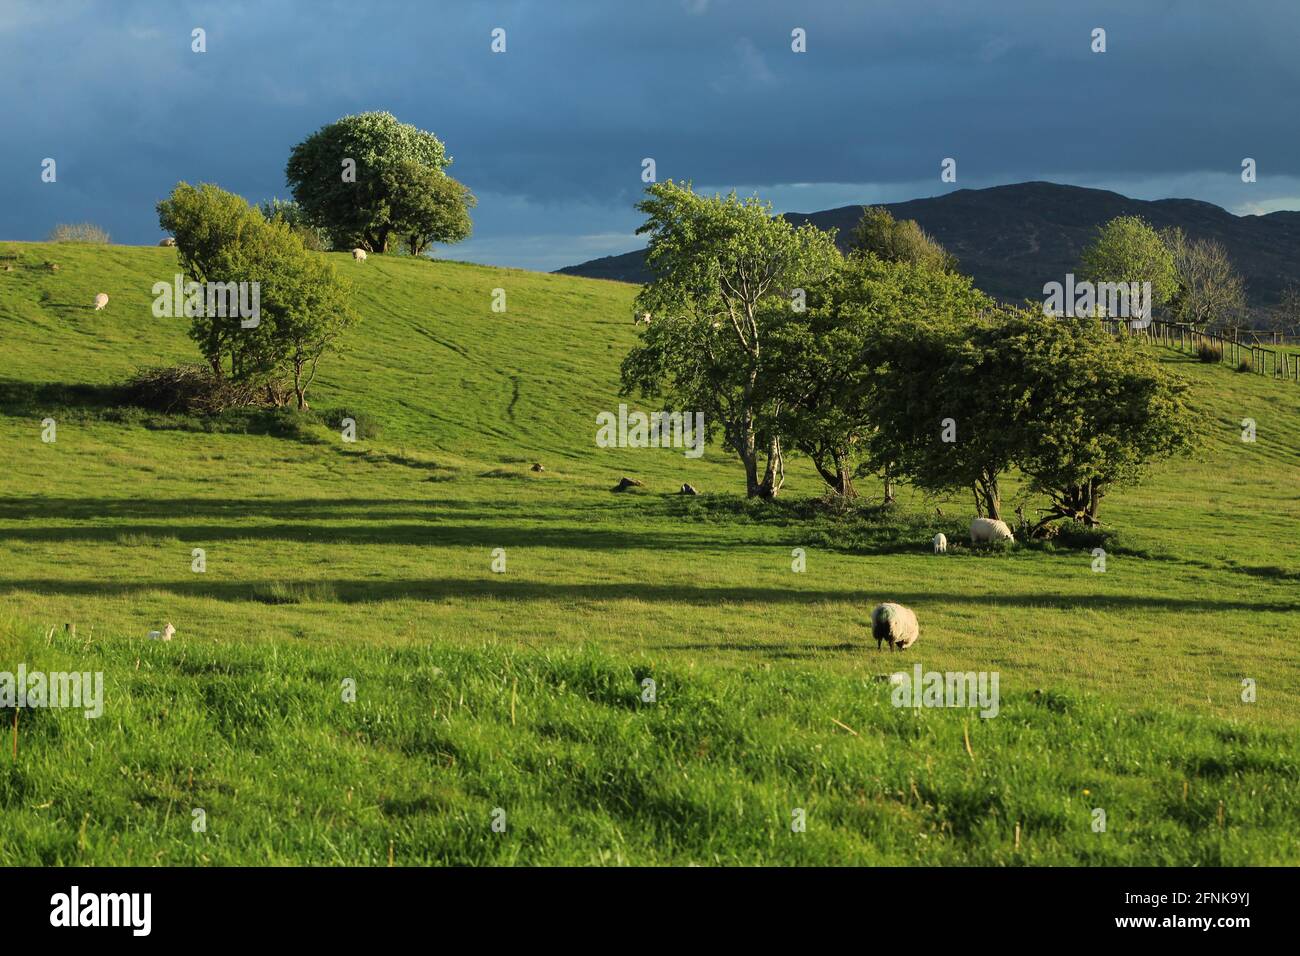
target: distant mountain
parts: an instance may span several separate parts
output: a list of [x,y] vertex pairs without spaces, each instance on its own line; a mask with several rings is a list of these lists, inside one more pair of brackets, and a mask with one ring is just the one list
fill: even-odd
[[[1189,199],[1136,200],[1108,191],[1039,181],[975,190],[965,189],[932,198],[883,205],[898,219],[913,219],[960,259],[960,269],[974,278],[977,287],[1002,300],[1041,299],[1044,282],[1059,281],[1078,267],[1080,252],[1099,226],[1117,216],[1137,213],[1157,228],[1179,226],[1192,238],[1215,238],[1223,244],[1246,282],[1248,300],[1254,308],[1275,305],[1288,278],[1300,278],[1300,212],[1285,211],[1262,215],[1236,216],[1213,204]],[[560,273],[633,282],[648,282],[643,249],[559,269]],[[840,247],[845,248],[862,207],[857,205],[809,213],[788,213],[785,217],[795,223],[810,222],[823,229],[837,228]]]

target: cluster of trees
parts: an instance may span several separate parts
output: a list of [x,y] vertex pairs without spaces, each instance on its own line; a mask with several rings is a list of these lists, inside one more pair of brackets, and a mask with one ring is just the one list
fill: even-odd
[[307,395],[323,355],[337,350],[344,332],[358,319],[350,303],[350,286],[317,250],[362,248],[370,252],[404,251],[415,256],[426,253],[433,243],[457,242],[471,234],[469,211],[477,202],[467,188],[444,173],[451,160],[437,137],[379,111],[346,117],[317,131],[293,149],[285,172],[294,200],[273,199],[253,208],[243,198],[207,184],[196,187],[181,182],[157,207],[161,227],[172,235],[187,279],[202,286],[246,283],[259,290],[259,316],[254,323],[230,310],[186,306],[190,332],[216,380],[262,391],[269,403],[279,405],[295,398],[299,408],[308,408]]
[[338,348],[339,338],[358,319],[350,304],[350,285],[338,276],[329,260],[309,252],[300,236],[282,216],[269,219],[242,198],[210,184],[195,187],[182,182],[157,207],[161,227],[174,236],[181,265],[188,279],[199,284],[257,283],[259,311],[255,325],[228,309],[185,308],[191,323],[189,332],[216,378],[263,387],[269,403],[284,404],[292,394],[299,408],[308,408],[306,395],[323,355]]
[[397,249],[413,255],[424,255],[434,243],[455,243],[468,237],[472,228],[469,211],[477,203],[470,190],[444,172],[453,161],[436,135],[401,122],[387,112],[369,112],[343,118],[315,132],[292,150],[285,173],[297,207],[293,213],[300,225],[315,230],[336,249],[361,248],[369,252],[385,253]]
[[754,199],[706,197],[671,181],[653,185],[639,207],[648,217],[640,232],[650,234],[647,262],[655,277],[639,294],[636,306],[654,318],[622,365],[623,390],[664,399],[676,409],[705,412],[711,432],[741,457],[749,496],[771,498],[781,490],[787,453],[806,454],[835,495],[856,497],[855,481],[872,474],[884,479],[886,500],[902,480],[930,493],[969,491],[981,516],[1001,517],[1001,480],[1014,467],[1051,503],[1040,525],[1063,518],[1095,525],[1101,500],[1112,487],[1140,479],[1150,465],[1192,446],[1196,428],[1183,383],[1148,355],[1138,341],[1108,334],[1096,317],[1052,318],[1036,307],[1012,308],[996,304],[955,271],[955,260],[913,224],[898,224],[884,210],[865,210],[848,256],[839,254],[833,235],[771,215],[770,206]]
[[1177,227],[1158,231],[1138,216],[1121,216],[1101,226],[1095,239],[1083,252],[1082,277],[1095,282],[1151,282],[1153,306],[1164,309],[1166,317],[1204,331],[1233,331],[1249,325],[1250,319],[1243,277],[1237,272],[1223,244],[1213,239],[1191,239]]

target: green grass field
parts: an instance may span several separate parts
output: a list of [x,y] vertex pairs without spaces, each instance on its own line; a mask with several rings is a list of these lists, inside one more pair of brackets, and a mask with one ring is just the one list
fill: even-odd
[[[1300,387],[1155,351],[1191,381],[1208,424],[1203,454],[1163,466],[1142,487],[1112,492],[1102,515],[1118,531],[1101,574],[1086,547],[930,554],[936,529],[959,541],[971,504],[901,491],[901,514],[836,517],[816,505],[820,483],[808,465],[792,461],[784,504],[745,503],[741,467],[716,447],[695,461],[674,450],[596,448],[595,415],[619,405],[618,363],[635,340],[629,285],[446,262],[331,256],[357,284],[361,320],[344,355],[325,362],[311,400],[316,410],[363,412],[382,432],[350,445],[327,425],[252,417],[216,424],[117,408],[112,390],[138,366],[198,360],[182,320],[153,318],[151,287],[178,271],[173,250],[0,242],[0,336],[0,668],[103,670],[105,715],[26,708],[0,738],[0,863],[836,863],[1279,864],[1300,862]],[[893,708],[887,674],[919,663],[927,670],[999,672],[1002,712],[988,721],[967,710]],[[881,599],[915,607],[922,639],[900,659],[877,653],[866,618]],[[170,619],[178,633],[167,645],[145,637]],[[622,496],[608,491],[625,474],[647,483]],[[640,702],[643,678],[657,681],[657,702]],[[1256,421],[1257,441],[1241,442],[1241,419]],[[1092,809],[1106,810],[1107,832],[1092,831]],[[496,288],[507,292],[507,313],[490,311]],[[193,809],[206,811],[207,832],[191,831]],[[206,572],[191,571],[193,548],[205,549]],[[42,442],[43,419],[56,420],[57,441]],[[692,500],[673,494],[684,481],[705,493]],[[357,682],[355,703],[340,700],[345,678]],[[794,809],[806,811],[806,832],[791,832]],[[1242,680],[1255,680],[1257,700],[1242,701]],[[792,571],[794,548],[806,550],[806,571]],[[496,808],[509,820],[504,834],[490,828]]]

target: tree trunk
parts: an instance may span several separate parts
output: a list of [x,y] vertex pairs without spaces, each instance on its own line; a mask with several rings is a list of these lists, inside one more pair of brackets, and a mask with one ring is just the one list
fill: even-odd
[[[847,456],[839,452],[822,452],[810,455],[816,469],[826,483],[836,495],[847,498],[857,498],[858,494],[853,484],[852,477],[848,467]],[[825,457],[831,457],[832,467],[827,467]]]
[[[975,489],[978,512],[985,512],[990,519],[1001,520],[1000,507],[1000,490],[997,476],[985,473],[976,482]],[[979,507],[982,502],[983,508]],[[986,516],[982,513],[979,516]]]
[[845,498],[852,499],[859,497],[854,486],[846,455],[836,452],[834,457],[837,482],[836,493]]
[[779,438],[773,438],[769,445],[767,463],[763,479],[758,489],[758,496],[770,501],[777,496],[784,482],[783,455]]
[[742,440],[732,442],[737,449],[745,468],[747,497],[751,498],[758,497],[760,493],[760,483],[758,477],[756,442],[752,430],[745,427]]

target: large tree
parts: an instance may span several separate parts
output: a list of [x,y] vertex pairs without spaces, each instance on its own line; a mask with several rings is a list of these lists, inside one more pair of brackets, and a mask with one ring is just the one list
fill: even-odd
[[636,308],[653,316],[640,344],[625,358],[622,368],[623,391],[667,396],[677,408],[704,412],[711,427],[720,427],[726,446],[738,454],[745,469],[748,496],[770,498],[778,493],[784,481],[784,456],[779,428],[781,410],[780,369],[766,359],[765,338],[799,303],[802,290],[829,274],[840,257],[832,235],[807,224],[797,228],[781,217],[773,217],[770,205],[755,198],[708,197],[695,193],[690,185],[668,181],[650,186],[638,207],[648,218],[637,232],[650,235],[646,262],[655,278],[638,293]]
[[[1081,258],[1081,278],[1097,284],[1104,283],[1128,284],[1149,282],[1151,287],[1150,307],[1157,308],[1169,302],[1178,291],[1178,275],[1173,256],[1159,233],[1139,216],[1120,216],[1099,227],[1096,237],[1083,251]],[[1127,318],[1141,318],[1135,315]]]
[[1039,525],[1060,519],[1098,525],[1101,501],[1113,486],[1137,483],[1156,462],[1195,448],[1198,420],[1188,401],[1188,385],[1149,354],[1136,340],[1108,335],[1094,318],[1049,318],[1032,309],[1009,312],[994,331],[1011,383],[1004,415],[1018,433],[1014,461],[1034,489],[1047,495],[1051,504]]
[[1001,518],[1001,480],[1013,462],[1019,430],[1007,413],[1014,372],[1000,351],[994,317],[967,312],[951,315],[937,315],[923,322],[904,317],[880,328],[877,350],[883,358],[870,391],[867,415],[875,425],[866,442],[874,460],[892,462],[895,469],[922,490],[936,494],[966,490],[972,492],[977,514]]
[[1177,290],[1171,300],[1171,311],[1177,320],[1198,329],[1239,329],[1249,324],[1244,280],[1234,267],[1225,247],[1214,239],[1189,239],[1181,229],[1175,227],[1164,231],[1161,235],[1172,256],[1178,281]]
[[295,199],[310,219],[329,233],[336,248],[360,247],[372,252],[386,252],[392,239],[400,235],[401,220],[394,214],[395,185],[402,181],[391,172],[402,163],[411,163],[440,174],[452,163],[443,144],[434,134],[403,123],[387,112],[369,112],[343,118],[318,130],[293,149],[286,167],[286,177]]
[[299,408],[307,407],[306,394],[322,354],[337,347],[340,334],[357,319],[350,305],[350,288],[326,259],[305,249],[302,240],[282,217],[269,222],[240,197],[207,183],[197,188],[180,182],[169,198],[157,204],[161,227],[174,235],[181,264],[187,278],[210,288],[217,284],[234,289],[243,284],[248,294],[234,293],[250,302],[255,288],[258,311],[255,323],[246,323],[237,310],[214,311],[207,295],[202,308],[186,311],[191,323],[190,334],[216,374],[242,382],[269,385],[269,395],[281,394],[275,383],[290,377]]
[[[935,268],[938,263],[886,262],[869,253],[849,257],[828,279],[809,288],[807,314],[790,316],[772,337],[786,395],[781,431],[788,442],[808,457],[835,494],[855,498],[854,477],[871,472],[886,478],[885,499],[891,500],[898,463],[891,457],[889,435],[881,435],[872,417],[873,405],[890,399],[877,390],[898,387],[882,371],[903,361],[896,349],[909,347],[906,329],[971,320],[991,304],[966,277]],[[913,421],[906,398],[896,410]],[[923,373],[918,385],[930,378]]]
[[[174,236],[181,269],[186,279],[204,286],[258,280],[264,265],[274,269],[271,261],[257,262],[279,254],[274,248],[269,248],[261,230],[265,225],[264,218],[241,197],[208,183],[195,187],[181,181],[157,207],[161,229]],[[248,382],[269,375],[278,361],[268,322],[245,328],[236,309],[209,310],[205,307],[185,312],[190,321],[189,333],[215,375]]]

